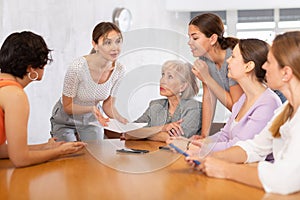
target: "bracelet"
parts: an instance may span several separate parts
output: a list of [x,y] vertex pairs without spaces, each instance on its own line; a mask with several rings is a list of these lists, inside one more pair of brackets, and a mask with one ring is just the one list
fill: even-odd
[[189,150],[189,146],[191,143],[191,141],[188,141],[187,144],[186,149]]

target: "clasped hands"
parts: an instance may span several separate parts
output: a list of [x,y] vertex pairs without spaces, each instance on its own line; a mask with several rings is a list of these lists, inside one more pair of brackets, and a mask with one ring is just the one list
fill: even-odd
[[87,144],[83,142],[69,142],[61,141],[57,141],[56,142],[57,138],[50,138],[47,143],[44,144],[44,148],[45,150],[50,149],[57,149],[60,155],[66,155],[75,153],[84,148]]

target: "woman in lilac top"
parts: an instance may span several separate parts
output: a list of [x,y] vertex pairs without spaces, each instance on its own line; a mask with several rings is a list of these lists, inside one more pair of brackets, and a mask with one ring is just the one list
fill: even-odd
[[230,147],[239,141],[252,138],[263,129],[274,114],[274,110],[280,106],[281,102],[278,96],[270,89],[265,86],[265,71],[261,66],[266,62],[269,46],[266,42],[256,39],[241,39],[234,49],[231,56],[227,61],[229,65],[228,68],[228,77],[229,77],[237,81],[242,88],[244,93],[233,106],[231,116],[224,127],[218,132],[213,135],[208,137],[205,139],[193,140],[192,144],[196,145],[195,153],[199,154],[199,148],[208,153],[215,151],[223,150]]

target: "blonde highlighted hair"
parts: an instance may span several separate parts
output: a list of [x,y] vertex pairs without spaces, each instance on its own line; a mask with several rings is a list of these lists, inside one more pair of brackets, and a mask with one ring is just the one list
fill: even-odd
[[197,80],[195,76],[192,72],[192,65],[189,63],[178,60],[169,60],[164,63],[162,67],[162,71],[169,69],[175,70],[177,72],[176,75],[180,79],[182,83],[187,83],[187,87],[186,88],[182,93],[181,98],[184,99],[188,99],[192,98],[198,94],[199,90],[198,83],[197,85]]
[[[283,34],[278,35],[274,40],[272,46],[270,50],[278,63],[279,67],[282,68],[285,66],[289,66],[292,70],[293,71],[293,75],[299,80],[300,80],[300,31],[294,31],[290,32],[287,32]],[[288,103],[287,105],[281,113],[276,117],[271,126],[269,130],[275,138],[276,137],[280,137],[280,131],[279,133],[280,128],[289,118],[293,112],[293,108],[291,104]]]

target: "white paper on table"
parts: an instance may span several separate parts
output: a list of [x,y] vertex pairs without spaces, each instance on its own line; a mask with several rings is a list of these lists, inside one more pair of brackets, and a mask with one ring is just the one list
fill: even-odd
[[[126,124],[124,124],[120,122],[115,119],[110,119],[108,123],[107,121],[108,126],[105,126],[102,128],[119,133],[127,132],[130,131],[141,128],[147,125],[147,123],[139,123],[129,122]],[[91,122],[90,125],[100,126],[102,127],[100,123],[95,123]]]

